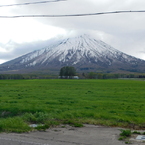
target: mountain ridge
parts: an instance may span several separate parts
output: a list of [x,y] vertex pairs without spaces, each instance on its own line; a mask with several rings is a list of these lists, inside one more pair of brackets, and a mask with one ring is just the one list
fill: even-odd
[[96,39],[87,34],[84,34],[79,36],[71,38],[67,38],[56,42],[52,44],[45,48],[31,52],[13,60],[2,64],[0,66],[0,70],[14,70],[42,68],[59,70],[61,67],[66,66],[73,66],[77,68],[77,71],[87,70],[91,69],[95,71],[98,70],[111,70],[109,71],[118,70],[137,71],[142,72],[144,71],[145,61],[141,59],[133,57],[118,50],[100,40],[96,40]]

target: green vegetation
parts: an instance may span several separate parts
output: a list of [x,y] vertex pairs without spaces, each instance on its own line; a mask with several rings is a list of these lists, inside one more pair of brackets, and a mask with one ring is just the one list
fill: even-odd
[[121,130],[120,137],[118,140],[124,140],[126,144],[130,144],[129,140],[129,136],[130,138],[132,133],[131,134],[131,130],[125,130],[121,129],[120,132]]
[[123,141],[121,140],[125,141],[126,144],[132,144],[132,143],[129,139],[132,135],[133,134],[140,135],[144,135],[144,132],[134,131],[132,133],[130,129],[124,130],[125,129],[120,129],[121,133],[120,134],[120,138],[119,136],[118,140]]
[[129,136],[130,138],[133,133],[132,134],[131,130],[127,129],[127,130],[120,129],[121,133],[120,132],[120,136],[118,140],[123,141],[121,140],[125,141],[126,144],[131,144],[131,142],[129,140]]
[[141,134],[141,132],[135,131],[133,131],[132,134]]
[[[69,75],[69,78],[72,78],[72,76],[79,76],[79,78],[84,79],[110,79],[125,78],[129,79],[134,78],[139,79],[143,79],[145,78],[145,74],[143,73],[130,73],[132,74],[124,73],[111,73],[107,72],[109,73],[98,72],[98,73],[96,72],[76,73],[76,69],[74,67],[70,67],[69,66],[65,67],[62,67],[60,70],[59,74],[61,77],[62,78],[68,78]],[[0,74],[0,80],[6,80],[17,79],[15,80],[20,79],[57,79],[58,77],[58,73],[59,72],[55,73],[54,72],[49,74],[48,72],[43,72],[45,73],[39,72],[35,73],[27,74],[23,73],[25,74]]]
[[34,80],[0,80],[0,131],[11,132],[26,132],[33,129],[28,124],[42,124],[45,126],[40,126],[36,129],[40,130],[44,130],[47,128],[61,124],[69,124],[73,126],[81,127],[83,123],[104,125],[111,126],[118,126],[136,129],[141,129],[145,127],[144,113],[145,111],[145,93],[144,89],[145,83],[144,81],[126,80],[60,80]]
[[120,136],[126,137],[130,137],[131,135],[131,130],[125,130],[121,129],[120,132],[121,130]]
[[132,74],[126,73],[102,73],[90,72],[88,73],[83,73],[79,75],[81,79],[82,78],[95,79],[110,79],[125,78],[141,78],[139,79],[145,78],[145,74],[141,73],[143,74],[135,73],[130,73]]
[[65,77],[66,79],[67,77],[71,78],[71,77],[76,75],[76,69],[75,68],[70,66],[65,66],[67,67],[63,67],[60,69],[59,76],[61,76],[61,78]]

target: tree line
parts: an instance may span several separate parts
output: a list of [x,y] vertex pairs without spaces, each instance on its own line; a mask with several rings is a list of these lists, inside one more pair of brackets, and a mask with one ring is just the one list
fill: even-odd
[[[56,74],[57,75],[49,74],[0,74],[0,80],[11,79],[54,79],[61,78],[66,79],[70,78],[69,79],[73,78],[73,76],[77,76],[81,79],[109,79],[126,78],[145,78],[145,74],[134,73],[133,75],[133,73],[129,74],[121,73],[101,73],[93,72],[81,73],[77,73],[75,68],[70,66],[66,66],[61,68],[58,75]],[[58,76],[59,74],[59,78]]]
[[80,78],[89,79],[110,79],[125,78],[145,78],[145,74],[132,74],[118,73],[113,73],[115,74],[111,73],[102,73],[91,72],[87,73],[83,73],[79,74],[80,76]]
[[58,78],[58,75],[54,75],[44,74],[0,74],[0,80],[6,80],[10,79],[8,80],[13,79],[54,79]]
[[19,74],[0,74],[0,79],[24,79],[23,75]]
[[[87,73],[76,73],[75,75],[79,76],[80,79],[110,79],[125,78],[145,78],[145,74],[118,74],[104,73],[100,73],[91,72]],[[0,80],[16,79],[57,79],[58,77],[58,75],[50,75],[44,74],[46,75],[36,74],[0,74]],[[69,78],[71,78],[70,76]]]

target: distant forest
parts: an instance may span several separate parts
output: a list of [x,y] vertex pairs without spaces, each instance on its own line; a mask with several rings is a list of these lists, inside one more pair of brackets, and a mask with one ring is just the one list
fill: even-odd
[[[77,76],[81,79],[110,79],[125,78],[145,78],[145,74],[124,74],[114,73],[116,74],[108,73],[100,73],[90,72],[88,73],[76,73]],[[59,77],[58,75],[38,74],[0,74],[0,80],[13,79],[58,79]]]

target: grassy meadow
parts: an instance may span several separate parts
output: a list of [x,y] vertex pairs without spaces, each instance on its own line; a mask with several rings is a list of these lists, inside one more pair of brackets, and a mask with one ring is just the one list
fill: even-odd
[[0,80],[0,132],[26,132],[32,129],[28,124],[44,124],[44,126],[38,126],[37,130],[47,128],[60,124],[69,124],[75,126],[80,126],[85,123],[91,124],[95,124],[111,126],[119,126],[128,128],[141,129],[145,129],[145,81],[129,80],[61,80],[55,79],[43,80],[34,80]]

